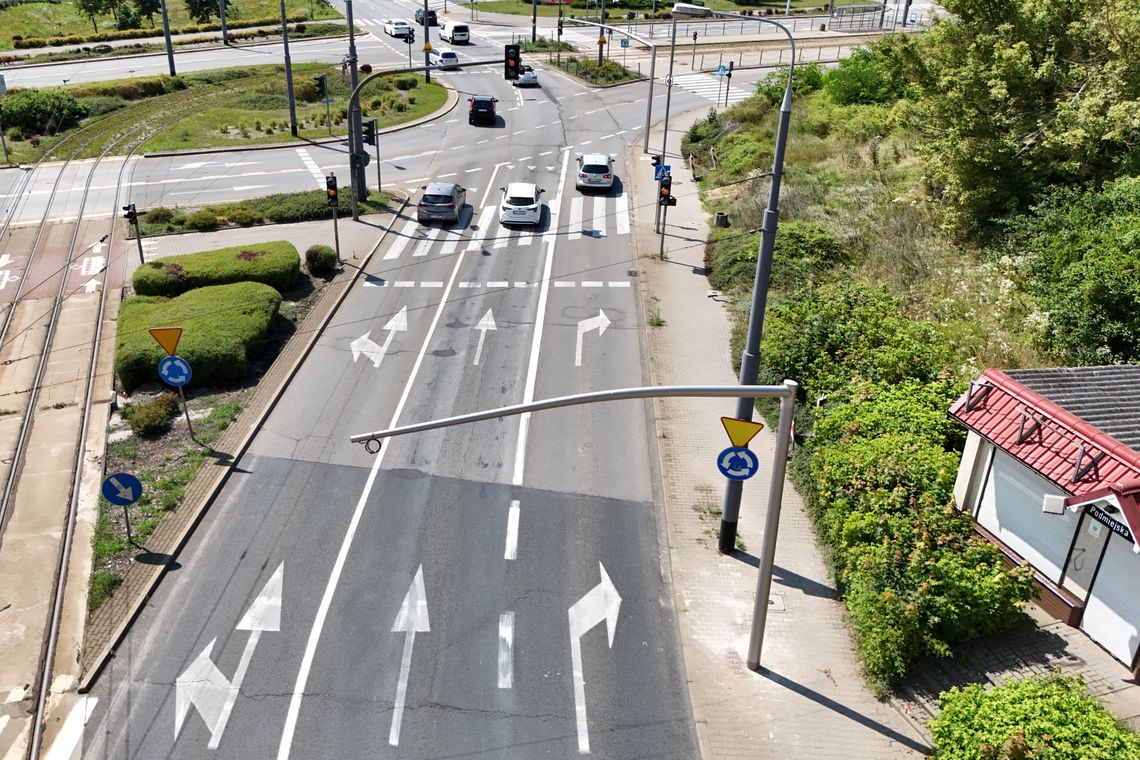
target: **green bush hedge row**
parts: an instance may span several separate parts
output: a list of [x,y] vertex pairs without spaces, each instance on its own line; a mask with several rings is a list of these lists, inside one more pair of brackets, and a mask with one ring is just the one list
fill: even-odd
[[[13,35],[13,48],[21,49],[143,38],[156,36],[156,30],[147,28],[109,31],[89,34],[48,37],[24,37],[20,35]],[[270,26],[279,25],[279,18],[268,18],[227,21],[227,29],[246,28],[256,26]],[[221,27],[220,23],[210,23],[190,26],[171,28],[171,34],[192,34],[219,31]],[[306,14],[294,14],[286,18],[290,22],[300,22],[309,20]]]
[[[247,226],[269,222],[278,224],[327,219],[332,216],[325,191],[315,190],[292,193],[276,194],[241,202],[205,207],[189,214],[165,207],[158,207],[148,210],[143,217],[144,224],[153,226],[143,232],[188,230],[207,231],[230,224]],[[372,193],[364,205],[369,211],[383,206],[387,203],[389,195]],[[351,200],[347,193],[341,193],[338,198],[337,216],[345,216],[351,214]]]
[[248,356],[265,338],[281,303],[281,296],[274,288],[260,283],[243,282],[195,289],[173,299],[151,296],[137,296],[124,300],[120,308],[116,350],[115,371],[120,384],[127,393],[144,383],[160,381],[156,366],[166,354],[147,332],[151,327],[180,326],[184,330],[177,353],[189,362],[193,371],[192,384],[199,387],[230,384],[241,380],[246,376]]
[[1080,679],[1066,676],[1054,675],[1013,680],[987,690],[978,684],[952,688],[940,697],[941,712],[928,724],[939,760],[1135,760],[1140,757],[1140,737],[1118,721],[1094,698],[1085,693]]
[[286,291],[296,286],[300,278],[300,259],[297,249],[288,241],[276,241],[221,249],[160,259],[143,264],[134,273],[132,283],[136,293],[143,296],[161,296],[170,298],[197,288],[248,281],[266,284],[280,292]]

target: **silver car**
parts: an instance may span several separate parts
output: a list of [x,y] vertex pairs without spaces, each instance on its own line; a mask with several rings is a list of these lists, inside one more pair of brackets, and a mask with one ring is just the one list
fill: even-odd
[[454,183],[440,182],[434,182],[422,187],[424,191],[418,203],[417,210],[417,221],[423,225],[433,220],[452,222],[458,221],[466,201],[466,189]]
[[538,81],[537,72],[529,65],[523,64],[520,69],[519,77],[511,83],[515,86],[538,86]]
[[614,185],[613,157],[605,154],[595,153],[579,154],[577,158],[578,170],[576,174],[576,189],[609,189]]

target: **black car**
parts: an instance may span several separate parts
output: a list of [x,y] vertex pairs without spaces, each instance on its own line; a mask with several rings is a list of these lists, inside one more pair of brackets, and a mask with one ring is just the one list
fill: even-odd
[[497,99],[489,95],[477,95],[469,98],[469,124],[484,123],[496,124],[496,107]]
[[[437,26],[437,15],[435,10],[428,9],[427,14],[427,22],[429,26]],[[424,21],[424,9],[418,7],[415,13],[415,23],[423,25]]]

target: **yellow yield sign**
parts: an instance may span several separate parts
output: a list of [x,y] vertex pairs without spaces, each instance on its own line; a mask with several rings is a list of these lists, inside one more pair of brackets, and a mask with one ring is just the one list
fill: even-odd
[[425,43],[423,47],[423,52],[428,53],[432,52],[433,49],[429,42],[425,41]]
[[174,355],[182,334],[183,329],[179,327],[169,327],[167,328],[150,328],[149,333],[155,339],[168,355]]
[[737,447],[744,448],[759,431],[765,426],[761,423],[729,417],[721,417],[721,421],[732,444]]

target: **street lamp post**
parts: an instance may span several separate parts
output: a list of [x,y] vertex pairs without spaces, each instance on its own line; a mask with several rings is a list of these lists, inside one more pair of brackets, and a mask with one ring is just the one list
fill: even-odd
[[[279,0],[279,8],[281,19],[282,36],[284,55],[284,62],[286,83],[289,106],[289,119],[291,136],[298,137],[298,132],[294,88],[289,47],[285,0]],[[224,8],[224,0],[221,1]]]
[[[779,196],[785,150],[788,136],[792,102],[792,86],[796,56],[794,35],[783,23],[760,17],[761,22],[778,26],[788,37],[792,52],[781,106],[775,143],[768,205],[764,213],[747,335],[741,361],[740,380],[741,385],[751,385],[758,376],[760,346],[779,212]],[[718,548],[721,553],[731,553],[735,547],[742,489],[742,481],[729,480],[724,496]],[[754,401],[749,398],[740,398],[737,403],[736,418],[751,420],[754,412]],[[761,569],[763,573],[765,558],[761,558]],[[716,14],[736,17],[738,14]]]

